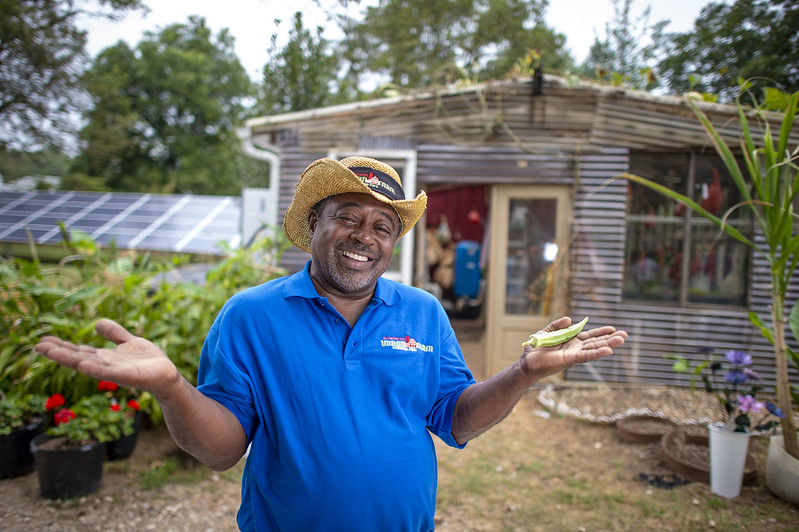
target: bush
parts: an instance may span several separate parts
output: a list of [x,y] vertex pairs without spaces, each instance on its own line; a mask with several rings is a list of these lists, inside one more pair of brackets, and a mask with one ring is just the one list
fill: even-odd
[[225,301],[239,290],[266,281],[284,273],[274,266],[284,246],[284,241],[261,240],[246,250],[228,250],[227,257],[211,267],[203,285],[177,280],[171,281],[169,272],[189,261],[189,257],[154,258],[151,254],[117,250],[113,244],[107,249],[101,248],[88,235],[78,232],[67,233],[62,226],[64,244],[70,253],[57,264],[41,264],[34,256],[33,260],[0,258],[0,388],[16,394],[62,394],[70,404],[97,392],[97,381],[38,355],[32,348],[43,335],[53,335],[72,342],[97,344],[98,338],[93,326],[100,317],[112,318],[137,335],[148,338],[164,350],[187,380],[195,384],[201,346],[213,320]]

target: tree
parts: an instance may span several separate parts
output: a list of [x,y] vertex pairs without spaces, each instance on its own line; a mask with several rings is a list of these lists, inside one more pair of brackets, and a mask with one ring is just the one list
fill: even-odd
[[544,19],[548,1],[531,2],[524,0],[490,0],[484,8],[480,8],[476,29],[471,47],[473,60],[483,64],[479,77],[486,79],[499,78],[508,74],[516,63],[530,51],[534,50],[542,68],[551,72],[565,72],[573,67],[573,59],[566,49],[566,37],[547,26]]
[[376,7],[367,7],[363,21],[342,19],[341,24],[346,36],[342,43],[342,56],[349,65],[349,76],[359,79],[367,75],[379,75],[398,87],[417,88],[461,78],[496,77],[507,73],[511,66],[532,47],[543,54],[542,65],[554,69],[563,68],[572,62],[564,48],[566,39],[545,26],[542,18],[548,0],[527,1],[521,0],[452,0],[432,2],[428,0],[381,0]]
[[4,181],[13,181],[21,177],[30,176],[62,176],[69,167],[70,161],[68,156],[56,150],[43,150],[31,152],[9,149],[0,146],[0,175]]
[[794,0],[738,0],[731,4],[716,2],[705,6],[694,23],[694,27],[690,32],[669,34],[664,47],[664,58],[657,67],[665,83],[672,92],[683,93],[692,90],[720,95],[720,101],[733,102],[737,96],[741,80],[751,80],[755,87],[775,86],[789,93],[799,90],[799,64],[796,59],[799,55],[799,4]]
[[86,34],[74,25],[79,16],[103,16],[113,19],[128,10],[142,8],[142,0],[99,0],[99,5],[111,11],[85,9],[80,0],[0,0],[0,125],[0,145],[9,145],[13,148],[32,147],[42,148],[42,144],[63,144],[64,135],[75,131],[74,114],[83,108],[79,78],[88,61],[85,52]]
[[234,129],[244,115],[244,100],[251,95],[250,81],[233,50],[233,39],[225,28],[214,37],[202,18],[190,17],[188,23],[168,26],[157,35],[150,33],[133,50],[122,41],[100,52],[84,79],[95,106],[88,114],[88,123],[81,133],[84,148],[73,171],[91,176],[101,176],[112,190],[211,193],[238,193],[241,186],[238,169],[243,157]]
[[663,32],[669,21],[665,19],[649,26],[650,9],[648,6],[637,19],[633,20],[630,12],[633,0],[624,0],[621,6],[619,0],[613,0],[614,10],[614,17],[611,23],[606,24],[604,40],[596,36],[586,59],[580,69],[583,75],[609,81],[614,84],[624,85],[644,89],[652,89],[658,84],[652,69],[655,64],[657,51],[662,48]]
[[303,26],[302,13],[298,12],[294,14],[294,24],[289,34],[289,42],[279,51],[277,45],[277,34],[272,35],[268,62],[263,69],[263,83],[259,89],[259,96],[256,111],[265,114],[272,114],[320,107],[334,103],[335,95],[332,88],[336,81],[337,59],[329,49],[330,43],[322,37],[323,28],[317,27],[314,34]]

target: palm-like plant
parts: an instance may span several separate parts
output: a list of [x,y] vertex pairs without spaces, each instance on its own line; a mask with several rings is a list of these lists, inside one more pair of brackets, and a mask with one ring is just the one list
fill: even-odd
[[[785,304],[786,290],[799,261],[799,235],[794,230],[796,217],[794,202],[799,191],[799,146],[790,147],[789,142],[799,99],[799,91],[786,97],[779,134],[775,139],[763,108],[755,108],[750,113],[738,102],[737,109],[741,130],[741,148],[743,163],[739,165],[738,160],[704,112],[691,99],[690,104],[709,136],[744,199],[720,217],[713,215],[692,199],[645,178],[630,174],[617,176],[640,184],[681,203],[715,224],[722,231],[762,254],[770,264],[772,296],[771,315],[772,329],[755,315],[749,315],[774,346],[777,375],[777,397],[780,409],[786,414],[782,421],[785,450],[793,457],[799,459],[799,440],[794,420],[788,369],[789,350],[785,338]],[[726,222],[731,211],[740,208],[749,208],[763,236],[763,244],[757,243]],[[749,116],[754,118],[762,135],[761,141],[750,126]]]

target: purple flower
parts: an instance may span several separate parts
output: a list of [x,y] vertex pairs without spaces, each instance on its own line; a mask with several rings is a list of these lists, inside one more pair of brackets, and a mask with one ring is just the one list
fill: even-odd
[[769,412],[770,413],[776,417],[781,419],[785,417],[785,414],[776,405],[772,403],[767,401],[766,403],[766,407]]
[[736,384],[743,383],[747,382],[748,378],[746,374],[742,371],[734,370],[729,370],[725,375],[725,380],[731,383]]
[[750,368],[744,368],[743,372],[747,379],[755,381],[761,381],[762,377],[755,371]]
[[728,361],[732,364],[736,366],[748,366],[752,364],[752,357],[743,351],[737,350],[730,350],[725,353],[725,355]]
[[756,413],[761,411],[765,407],[764,403],[758,401],[751,395],[747,394],[746,396],[737,395],[737,401],[738,407],[741,412],[749,412]]

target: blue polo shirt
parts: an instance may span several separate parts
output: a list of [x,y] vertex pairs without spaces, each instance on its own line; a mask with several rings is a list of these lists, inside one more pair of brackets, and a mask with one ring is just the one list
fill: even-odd
[[461,392],[475,381],[464,360],[447,316],[435,298],[424,291],[379,278],[373,298],[353,328],[315,289],[309,276],[309,263],[302,272],[241,291],[226,303],[209,331],[202,351],[198,379],[198,390],[227,407],[238,418],[251,445],[242,480],[242,500],[237,519],[241,530],[337,530],[412,531],[433,530],[437,479],[436,455],[430,432],[457,448],[451,433],[453,408]]

